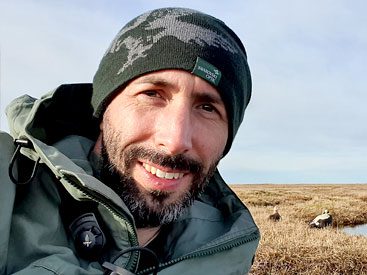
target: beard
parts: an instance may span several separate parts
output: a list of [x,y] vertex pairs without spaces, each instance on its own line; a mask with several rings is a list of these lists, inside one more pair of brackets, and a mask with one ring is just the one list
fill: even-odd
[[[131,145],[121,151],[119,144],[119,134],[109,128],[102,137],[102,143],[101,158],[102,162],[101,173],[101,180],[118,194],[129,209],[135,220],[135,224],[137,228],[152,227],[170,223],[178,219],[201,193],[215,172],[216,167],[219,162],[219,158],[211,164],[207,172],[204,172],[203,164],[182,154],[171,156],[159,151]],[[143,190],[139,189],[138,184],[131,175],[131,167],[139,159],[143,159],[160,166],[176,170],[187,171],[193,175],[193,179],[189,188],[179,194],[176,194],[173,200],[171,192],[156,190]]]

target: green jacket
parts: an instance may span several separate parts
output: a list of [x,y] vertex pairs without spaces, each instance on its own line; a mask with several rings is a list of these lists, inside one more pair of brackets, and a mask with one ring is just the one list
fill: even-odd
[[[61,85],[54,91],[37,100],[28,96],[21,97],[13,101],[7,109],[11,135],[0,131],[0,274],[103,274],[102,262],[116,258],[118,252],[138,244],[134,220],[129,211],[117,194],[93,176],[92,168],[87,157],[97,135],[98,127],[92,116],[90,101],[92,86],[88,84]],[[223,181],[217,171],[205,191],[191,207],[187,213],[172,225],[172,229],[163,245],[170,254],[170,260],[160,264],[159,274],[245,274],[249,272],[260,238],[259,231],[246,207]],[[59,210],[64,200],[59,190],[65,190],[77,200],[83,202],[94,201],[109,236],[109,246],[97,261],[84,260],[76,251],[70,234],[64,225]],[[29,178],[34,163],[38,160],[39,164],[35,177],[30,183],[16,186],[9,177],[8,168],[15,149],[14,139],[29,140],[29,146],[23,146],[20,151],[23,161],[16,157],[11,173],[15,179]],[[113,263],[134,273],[140,252],[131,252],[117,258]],[[138,273],[145,274],[152,273],[151,269]]]

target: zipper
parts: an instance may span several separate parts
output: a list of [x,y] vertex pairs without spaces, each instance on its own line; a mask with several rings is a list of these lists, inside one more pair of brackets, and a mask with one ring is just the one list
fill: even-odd
[[[162,269],[175,264],[182,261],[198,257],[201,257],[211,255],[220,252],[226,251],[252,241],[259,239],[260,235],[258,230],[255,231],[249,235],[243,236],[227,242],[223,244],[217,245],[210,248],[205,249],[196,251],[193,252],[167,262],[159,264],[159,269]],[[150,267],[138,272],[137,275],[140,275],[153,271],[155,267]]]
[[[74,183],[74,181],[70,179],[69,178],[67,174],[63,174],[62,178],[66,180],[68,183],[79,191],[86,197],[102,205],[109,211],[120,219],[126,221],[128,228],[129,232],[133,232],[133,234],[128,234],[131,235],[132,242],[132,246],[139,246],[136,233],[133,225],[128,218],[122,214],[121,214],[107,203],[95,195],[89,194],[88,189],[82,187],[78,184]],[[128,269],[129,270],[133,270],[136,268],[138,261],[139,256],[139,252],[137,251],[132,251],[129,259],[125,265],[124,268]]]

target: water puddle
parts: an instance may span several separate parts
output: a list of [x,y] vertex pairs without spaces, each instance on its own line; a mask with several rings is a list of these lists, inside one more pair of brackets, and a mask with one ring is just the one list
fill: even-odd
[[350,235],[359,235],[366,236],[367,238],[367,224],[362,224],[364,225],[360,225],[353,227],[345,227],[344,226],[343,231]]

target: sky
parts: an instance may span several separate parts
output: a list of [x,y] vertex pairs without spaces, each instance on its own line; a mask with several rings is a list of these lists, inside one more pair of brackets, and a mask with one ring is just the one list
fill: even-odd
[[213,1],[137,0],[133,1],[113,0],[106,1],[90,0],[59,1],[45,0],[0,0],[0,84],[1,130],[8,131],[4,108],[15,98],[26,93],[36,98],[64,83],[91,82],[100,60],[111,41],[123,25],[139,14],[158,7],[176,6],[196,9],[219,18],[235,31],[245,45],[253,81],[253,94],[243,122],[229,153],[220,163],[219,168],[224,179],[229,183],[367,183],[367,95],[366,91],[367,51],[367,2],[363,0],[345,1],[339,0],[269,1],[249,0]]

